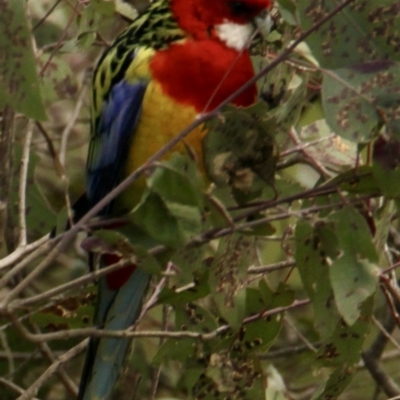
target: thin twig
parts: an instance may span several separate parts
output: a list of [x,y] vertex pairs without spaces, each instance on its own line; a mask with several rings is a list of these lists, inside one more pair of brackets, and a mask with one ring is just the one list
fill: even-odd
[[24,142],[22,155],[20,172],[19,181],[19,188],[18,209],[19,231],[19,236],[18,247],[25,247],[27,243],[27,236],[26,213],[26,194],[28,171],[31,144],[33,133],[34,123],[32,119],[29,119],[27,125],[25,140]]
[[[12,322],[15,328],[24,338],[34,343],[41,342],[45,342],[55,340],[65,340],[78,337],[103,337],[126,338],[135,338],[139,337],[154,338],[190,338],[205,341],[212,340],[223,333],[229,331],[230,325],[223,325],[208,333],[204,333],[191,331],[148,331],[120,330],[113,331],[94,328],[84,328],[72,330],[62,330],[55,332],[39,334],[34,334],[27,330],[24,326],[12,312],[8,316]],[[311,303],[308,298],[303,300],[295,300],[291,305],[276,308],[258,313],[248,317],[243,320],[241,324],[245,325],[258,320],[264,319],[270,316],[286,312],[286,311],[305,306]]]
[[9,107],[5,107],[2,111],[0,122],[0,152],[2,159],[2,164],[0,170],[0,252],[4,254],[6,246],[7,238],[7,232],[8,210],[10,206],[10,195],[13,172],[13,151],[12,153],[14,139],[15,121],[15,112]]
[[[0,260],[0,270],[10,267],[21,259],[27,256],[34,251],[38,249],[43,245],[49,240],[49,235],[46,235],[32,243],[28,244],[23,247],[18,247],[11,253],[6,256]],[[46,253],[48,250],[46,248]]]
[[61,164],[65,169],[66,156],[68,139],[73,128],[79,116],[86,98],[87,90],[87,86],[84,82],[79,94],[75,107],[71,116],[61,135],[61,140],[59,152],[59,159]]
[[257,274],[273,272],[273,271],[280,270],[295,266],[296,264],[295,260],[286,260],[284,261],[278,262],[273,264],[261,266],[253,266],[248,268],[247,272],[250,274]]
[[38,22],[36,23],[32,29],[32,33],[33,32],[41,26],[51,14],[55,9],[63,0],[56,0],[56,1]]
[[[310,147],[316,146],[322,142],[327,141],[332,139],[337,135],[333,134],[332,134],[325,137],[320,138],[309,142],[303,142],[299,141],[297,145],[281,152],[280,153],[279,157],[282,158],[297,152],[302,152],[306,149]],[[296,135],[298,138],[297,134]]]
[[[300,150],[304,155],[310,162],[313,167],[323,176],[327,178],[332,178],[333,174],[328,171],[327,170],[322,164],[321,162],[320,162],[312,156],[308,150],[303,146],[301,150]],[[289,131],[289,135],[297,147],[303,145],[294,127],[292,127]]]
[[289,315],[285,315],[284,318],[285,323],[289,325],[289,326],[295,333],[298,337],[304,344],[304,345],[308,347],[311,352],[317,353],[318,349],[306,338],[291,319]]
[[[74,381],[70,377],[63,366],[61,365],[58,370],[55,371],[55,373],[68,392],[75,398],[78,393],[78,389]],[[41,342],[37,344],[40,351],[47,359],[52,365],[56,362],[58,357],[55,356],[49,345],[45,342]],[[40,333],[40,329],[36,326],[32,326],[36,333]]]
[[400,350],[400,345],[394,338],[391,334],[392,333],[388,332],[386,328],[373,316],[372,315],[372,320],[381,332],[387,339],[389,341],[393,344],[393,346],[399,350]]
[[85,284],[94,282],[98,278],[108,275],[110,273],[118,270],[129,265],[135,264],[137,261],[136,257],[132,257],[130,258],[121,260],[116,263],[93,272],[88,273],[83,276],[78,278],[39,294],[25,299],[18,299],[13,301],[10,305],[10,309],[26,307],[35,303],[43,301],[58,295],[74,288],[79,287]]
[[[159,365],[154,372],[153,375],[150,392],[151,393],[150,398],[151,400],[155,400],[156,398],[157,390],[158,388],[161,375],[162,367],[163,366]],[[166,304],[163,305],[162,316],[162,323],[161,328],[164,332],[165,331],[167,330],[168,320],[168,316],[170,309],[170,307]],[[160,348],[165,342],[165,338],[161,338],[159,339],[158,348]]]
[[0,341],[3,348],[7,357],[8,364],[9,368],[9,375],[13,374],[15,370],[15,364],[12,350],[11,349],[8,342],[6,333],[4,331],[0,331]]
[[[28,360],[35,359],[43,359],[43,355],[38,352],[38,351],[31,352],[25,351],[27,352],[18,352],[14,351],[13,350],[12,355],[15,360],[23,360],[30,359]],[[0,351],[0,359],[6,359],[10,356],[8,356],[8,352],[2,351]],[[57,356],[63,353],[63,352],[58,351],[52,352]]]
[[150,298],[143,307],[140,315],[138,319],[137,320],[136,324],[140,321],[150,308],[151,308],[157,303],[158,299],[158,297],[164,287],[168,281],[170,272],[173,270],[173,266],[171,262],[169,262],[165,271],[166,276],[165,276],[160,280],[152,294]]
[[[38,257],[47,253],[54,247],[56,243],[52,241],[47,241],[49,242],[43,244],[42,246],[37,248],[23,259],[19,264],[14,267],[3,276],[0,280],[0,287],[5,287],[10,280],[24,269],[32,265],[32,262],[38,259]],[[33,281],[30,279],[29,284]],[[24,288],[29,285],[25,285],[23,289],[24,291]],[[3,301],[6,299],[4,297]]]
[[[267,353],[259,355],[258,358],[265,360],[271,360],[279,358],[287,358],[294,355],[301,354],[305,352],[310,352],[312,351],[309,345],[302,344],[302,345],[291,346],[280,349],[272,350],[267,352]],[[320,342],[316,342],[312,343],[313,348],[318,348],[320,347],[322,343]]]
[[70,118],[61,135],[61,140],[59,154],[59,159],[63,172],[61,178],[63,184],[66,207],[68,214],[68,219],[72,225],[73,222],[72,209],[68,190],[69,182],[68,178],[65,172],[65,167],[67,147],[68,139],[72,130],[75,125],[76,121],[79,116],[85,100],[87,91],[87,85],[83,83],[81,90],[71,117]]
[[387,313],[387,315],[383,325],[379,324],[380,329],[374,341],[368,350],[362,353],[362,358],[364,363],[370,374],[380,388],[384,391],[387,396],[391,397],[400,395],[400,388],[392,378],[384,371],[379,362],[381,356],[395,326],[395,319],[391,313]]
[[48,151],[53,161],[53,162],[57,175],[61,177],[64,173],[63,168],[59,159],[58,154],[51,138],[47,131],[42,124],[38,121],[36,121],[36,125],[39,131],[43,137],[46,143]]
[[77,13],[78,15],[78,11],[77,9],[80,4],[79,0],[73,8],[73,11],[67,23],[67,24],[58,40],[56,45],[43,66],[39,73],[39,77],[43,77],[45,72],[50,64],[55,55],[57,51],[61,46],[63,41],[66,36],[69,29],[73,23],[76,18]]
[[61,356],[57,357],[53,364],[39,377],[29,388],[25,390],[23,394],[16,399],[18,400],[30,400],[34,395],[51,376],[64,364],[81,352],[88,346],[89,339],[85,339],[77,345]]
[[[18,386],[14,383],[10,381],[0,377],[0,384],[4,385],[5,386],[19,394],[23,394],[25,390]],[[29,400],[40,400],[37,398],[32,396],[32,397],[29,398]]]

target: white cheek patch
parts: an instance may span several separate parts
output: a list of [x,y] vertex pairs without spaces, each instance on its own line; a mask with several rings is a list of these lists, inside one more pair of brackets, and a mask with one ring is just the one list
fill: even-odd
[[224,21],[223,23],[215,26],[215,30],[220,40],[222,41],[229,47],[239,51],[245,48],[249,43],[249,41],[253,33],[253,27],[249,24],[243,25],[228,21]]

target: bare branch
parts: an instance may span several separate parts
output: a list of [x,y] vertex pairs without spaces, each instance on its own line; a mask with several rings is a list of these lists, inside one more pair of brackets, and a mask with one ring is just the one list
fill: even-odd
[[[13,252],[8,255],[0,260],[0,270],[10,267],[21,259],[27,257],[29,254],[38,249],[43,245],[49,240],[49,235],[46,235],[34,242],[21,247],[16,248]],[[35,255],[36,259],[40,254],[40,253]],[[48,250],[49,249],[44,249],[43,252]]]
[[[67,390],[72,396],[76,397],[78,393],[78,388],[74,382],[69,376],[61,364],[60,367],[55,370],[55,374],[59,377],[60,380],[64,385]],[[52,364],[56,363],[60,356],[56,357],[46,342],[41,342],[37,344],[40,351]],[[34,329],[36,333],[40,333],[39,329],[34,325]]]
[[[47,253],[51,249],[55,246],[55,242],[50,241],[45,243],[40,247],[36,247],[36,249],[28,255],[17,265],[12,269],[5,274],[0,280],[0,287],[6,286],[9,281],[15,276],[21,272],[21,271],[30,266],[33,261],[37,260],[38,257]],[[0,311],[3,306],[8,303],[7,296],[3,299],[3,304],[0,304]],[[25,284],[22,290],[29,285],[32,281],[32,279]],[[25,255],[22,248],[21,250],[22,257]],[[26,282],[25,278],[22,282]]]
[[[17,393],[19,394],[23,394],[24,393],[24,389],[23,389],[12,382],[0,377],[0,384],[1,384],[11,389]],[[40,400],[37,398],[32,396],[28,399],[31,400]]]
[[53,363],[36,381],[17,398],[17,400],[30,400],[50,377],[55,374],[58,369],[64,364],[81,352],[88,346],[89,339],[85,339],[80,343],[61,356],[57,357],[57,358]]
[[8,205],[12,176],[12,171],[13,167],[12,160],[12,146],[14,138],[14,119],[15,113],[9,108],[4,108],[1,116],[0,133],[0,158],[2,161],[2,168],[0,168],[0,250],[4,253],[5,238],[8,215]]
[[292,267],[294,267],[296,264],[295,260],[287,260],[283,261],[268,265],[264,266],[253,266],[248,268],[248,273],[251,274],[256,274],[267,273]]
[[19,182],[19,198],[18,205],[19,227],[19,239],[18,246],[23,248],[27,245],[26,218],[26,193],[29,161],[31,144],[32,140],[34,124],[33,120],[29,119],[27,124],[26,133],[23,149],[21,163]]
[[396,383],[384,370],[380,365],[379,360],[388,341],[391,336],[391,332],[395,329],[395,319],[391,313],[388,313],[383,325],[382,325],[375,320],[375,323],[380,327],[380,331],[372,344],[368,350],[362,353],[362,358],[367,369],[377,384],[389,397],[400,396],[400,388]]
[[[207,333],[184,331],[162,331],[146,331],[118,330],[112,331],[94,328],[87,328],[71,330],[61,330],[56,332],[40,334],[34,334],[28,331],[15,315],[9,312],[9,317],[15,327],[23,337],[32,342],[40,342],[56,340],[64,340],[79,337],[105,337],[128,338],[146,337],[151,338],[191,338],[203,341],[207,341],[211,340],[230,329],[230,325],[223,325],[211,332]],[[310,304],[310,299],[296,300],[290,305],[276,308],[258,313],[246,318],[242,322],[243,325],[274,315]]]

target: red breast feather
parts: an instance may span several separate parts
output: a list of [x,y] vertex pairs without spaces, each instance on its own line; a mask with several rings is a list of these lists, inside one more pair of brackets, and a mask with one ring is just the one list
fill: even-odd
[[[183,43],[172,44],[168,49],[157,52],[152,61],[150,66],[154,79],[160,83],[165,93],[180,103],[193,106],[199,112],[208,111],[213,109],[253,76],[253,68],[247,51],[241,53],[227,47],[217,40],[189,41]],[[235,99],[234,104],[241,106],[249,106],[256,100],[256,88],[254,84]]]

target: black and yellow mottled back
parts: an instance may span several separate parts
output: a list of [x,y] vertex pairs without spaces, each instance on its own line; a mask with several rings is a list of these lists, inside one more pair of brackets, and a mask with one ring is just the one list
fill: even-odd
[[119,35],[108,49],[104,52],[95,69],[93,77],[92,100],[92,136],[97,134],[97,129],[102,110],[103,102],[107,100],[109,94],[113,86],[123,78],[126,70],[131,62],[135,51],[138,47],[151,48],[157,50],[167,47],[169,43],[183,39],[185,35],[172,15],[169,5],[169,0],[157,0],[152,2],[145,12],[132,22],[132,24]]

